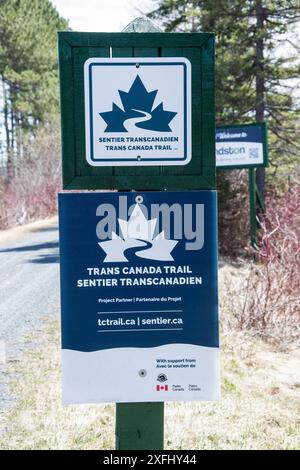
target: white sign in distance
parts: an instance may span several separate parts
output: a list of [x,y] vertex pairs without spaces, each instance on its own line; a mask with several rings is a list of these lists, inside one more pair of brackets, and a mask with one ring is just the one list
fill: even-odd
[[220,127],[216,129],[216,166],[222,168],[245,168],[250,167],[265,166],[266,160],[265,150],[264,148],[265,136],[264,125],[260,123],[247,125]]
[[187,58],[176,57],[172,58],[89,58],[84,65],[85,109],[86,160],[91,166],[120,166],[187,165],[191,159],[191,64]]

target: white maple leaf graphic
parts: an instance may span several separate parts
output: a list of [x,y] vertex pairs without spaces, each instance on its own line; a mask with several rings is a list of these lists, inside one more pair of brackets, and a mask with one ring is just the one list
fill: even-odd
[[136,204],[128,221],[117,219],[121,230],[122,237],[113,232],[111,240],[97,243],[106,254],[104,262],[129,262],[124,252],[130,248],[137,248],[135,255],[141,258],[154,260],[167,261],[175,261],[171,254],[178,241],[166,239],[164,231],[160,232],[154,239],[154,234],[157,222],[157,219],[153,219],[147,220],[138,204]]

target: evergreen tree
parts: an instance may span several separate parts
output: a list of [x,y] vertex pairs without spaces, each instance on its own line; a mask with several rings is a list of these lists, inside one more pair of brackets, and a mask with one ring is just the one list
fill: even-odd
[[[270,131],[270,154],[271,164],[276,165],[292,158],[299,152],[300,145],[296,130],[299,109],[292,95],[293,84],[290,80],[299,76],[299,63],[296,52],[297,45],[294,45],[295,55],[289,50],[287,57],[279,53],[279,46],[287,45],[290,40],[292,29],[300,19],[300,0],[160,0],[156,9],[148,15],[161,22],[166,31],[185,31],[190,32],[211,31],[216,34],[216,83],[217,101],[216,106],[217,124],[230,124],[248,122],[254,120],[258,122],[267,121]],[[257,182],[261,192],[264,193],[264,168],[257,171]]]
[[58,112],[58,85],[56,31],[68,28],[67,22],[61,18],[49,0],[0,0],[0,79],[2,83],[2,94],[4,122],[6,139],[6,147],[8,154],[21,153],[22,137],[25,132],[33,132],[38,125],[48,121],[52,115]]

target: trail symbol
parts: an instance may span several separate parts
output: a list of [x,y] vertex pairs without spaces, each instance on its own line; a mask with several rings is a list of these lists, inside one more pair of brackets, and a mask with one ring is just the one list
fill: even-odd
[[166,239],[164,231],[160,232],[155,238],[154,233],[158,219],[153,219],[147,220],[138,204],[136,204],[128,221],[120,219],[118,220],[122,236],[118,236],[115,232],[112,232],[112,240],[97,243],[106,254],[104,262],[129,262],[125,252],[132,248],[135,256],[146,259],[162,261],[174,261],[171,253],[179,241]]
[[113,102],[111,111],[108,111],[99,113],[101,117],[105,122],[107,126],[104,132],[128,132],[128,124],[124,121],[134,120],[134,125],[139,128],[145,129],[150,131],[167,132],[173,132],[169,125],[173,118],[176,116],[177,112],[173,112],[164,110],[162,101],[156,108],[152,109],[158,90],[148,92],[139,75],[137,75],[128,92],[118,90],[120,98],[122,103],[123,109]]

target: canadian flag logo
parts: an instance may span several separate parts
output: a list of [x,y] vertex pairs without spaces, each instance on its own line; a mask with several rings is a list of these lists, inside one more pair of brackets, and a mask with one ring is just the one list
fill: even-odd
[[168,385],[156,385],[156,391],[168,391]]

